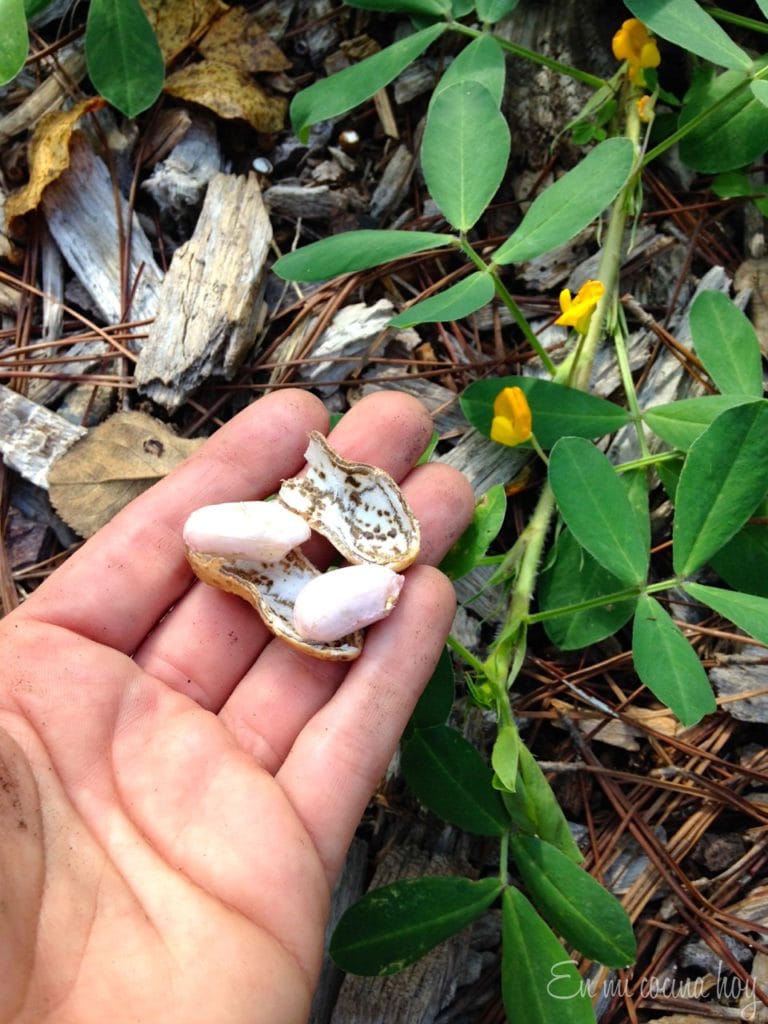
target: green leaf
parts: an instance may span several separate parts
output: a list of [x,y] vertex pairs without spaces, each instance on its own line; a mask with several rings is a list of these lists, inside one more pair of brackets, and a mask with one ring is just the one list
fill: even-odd
[[686,451],[711,423],[727,409],[752,402],[752,397],[736,395],[709,395],[690,399],[684,399],[647,409],[643,414],[643,419],[656,435],[673,447]]
[[506,495],[503,485],[499,484],[493,486],[479,498],[475,506],[472,521],[459,539],[453,546],[440,564],[440,570],[453,579],[457,579],[469,572],[474,568],[480,558],[484,556],[489,546],[498,534],[503,524],[506,511]]
[[706,370],[721,393],[756,398],[761,398],[763,393],[762,361],[760,347],[754,327],[744,313],[724,294],[718,291],[704,291],[697,296],[690,310],[689,320],[694,346]]
[[492,772],[475,747],[455,730],[444,725],[439,725],[417,731],[404,747],[401,758],[401,769],[406,782],[420,801],[437,815],[471,833],[494,836],[503,834],[508,828],[509,822],[500,798],[492,786]]
[[[561,530],[554,549],[554,553],[542,574],[539,589],[539,603],[542,611],[549,611],[617,593],[626,588],[621,580],[607,571],[578,544],[569,530]],[[612,635],[628,621],[636,605],[636,599],[632,598],[590,608],[545,620],[542,624],[549,638],[562,650],[580,649]]]
[[643,594],[638,601],[633,630],[633,656],[637,674],[646,687],[660,700],[670,708],[684,726],[694,725],[704,716],[716,710],[716,702],[705,671],[695,651],[663,607],[651,596]]
[[512,792],[516,789],[521,743],[517,728],[511,724],[502,724],[499,729],[492,750],[491,763],[496,776],[497,789],[499,782],[504,789]]
[[279,258],[273,266],[274,272],[284,279],[305,282],[323,281],[341,274],[359,271],[410,255],[446,246],[455,240],[451,236],[430,232],[374,230],[361,230],[341,233],[311,244]]
[[636,954],[636,943],[631,923],[621,904],[592,877],[553,846],[535,837],[518,834],[511,838],[510,849],[526,887],[542,916],[569,943],[590,959],[613,968],[626,967],[634,961]]
[[682,588],[691,596],[735,624],[753,638],[764,644],[768,643],[768,598],[718,588],[695,583],[685,583]]
[[422,169],[429,192],[449,223],[463,231],[469,230],[480,217],[495,194],[504,176],[510,151],[510,134],[506,120],[500,112],[491,93],[476,81],[466,80],[446,88],[435,97],[430,108],[421,148]]
[[714,19],[694,0],[626,0],[625,6],[655,34],[714,64],[733,69],[748,69],[751,65],[751,59],[726,33]]
[[4,85],[14,79],[23,66],[26,59],[29,47],[27,21],[23,0],[0,0],[0,54],[0,85]]
[[430,103],[430,107],[438,95],[447,88],[458,83],[471,80],[485,87],[492,96],[497,107],[501,104],[505,80],[505,62],[504,53],[496,39],[489,34],[483,34],[468,45],[453,59],[435,87]]
[[634,148],[627,138],[614,138],[600,143],[575,167],[564,175],[534,200],[518,228],[494,255],[494,262],[501,265],[529,260],[564,244],[595,219],[608,207],[628,179],[634,163]]
[[502,791],[502,801],[513,823],[526,834],[534,834],[551,843],[575,863],[581,863],[583,857],[572,835],[566,819],[542,770],[526,746],[521,742],[518,753],[518,768],[515,791]]
[[402,328],[424,323],[458,320],[474,312],[487,304],[492,299],[495,289],[492,277],[485,270],[473,273],[441,292],[409,307],[390,321],[390,326]]
[[563,518],[577,540],[601,565],[625,584],[641,584],[646,578],[649,552],[646,540],[639,528],[625,488],[608,458],[586,439],[575,437],[564,437],[552,449],[549,464],[549,480]]
[[330,945],[330,955],[344,971],[361,975],[387,975],[402,970],[473,921],[497,899],[503,888],[498,879],[488,878],[477,881],[463,878],[437,876],[401,880],[387,886],[370,891],[343,914],[333,934]]
[[517,8],[520,0],[477,0],[476,7],[476,12],[481,22],[485,24],[494,24],[510,14]]
[[156,36],[138,0],[91,0],[86,23],[85,48],[89,76],[98,92],[111,104],[127,117],[134,117],[152,105],[162,90],[165,72],[163,58]]
[[761,79],[750,82],[750,88],[755,98],[762,104],[768,108],[768,81]]
[[348,5],[356,8],[394,13],[401,13],[421,16],[441,18],[450,13],[450,3],[445,0],[347,0]]
[[677,575],[689,575],[710,559],[745,523],[768,490],[768,402],[757,401],[726,410],[704,431],[691,447],[682,470],[676,493],[673,529],[673,565]]
[[290,114],[293,130],[303,143],[308,139],[310,126],[348,111],[362,103],[391,82],[433,42],[446,30],[446,24],[434,24],[405,38],[358,63],[316,82],[296,95],[291,103]]
[[556,937],[522,893],[514,887],[507,887],[502,895],[502,995],[508,1021],[523,1021],[530,1024],[596,1024],[587,988],[573,961]]
[[762,154],[768,145],[768,110],[747,87],[747,77],[741,72],[727,71],[709,82],[691,89],[680,113],[679,127],[683,127],[708,109],[742,82],[743,88],[706,117],[679,142],[680,157],[688,167],[707,173],[713,173],[741,168],[749,165]]
[[768,598],[768,528],[762,524],[747,523],[733,538],[710,559],[709,564],[732,589]]
[[539,444],[546,449],[552,447],[559,438],[565,436],[598,437],[616,430],[629,421],[629,414],[622,407],[593,395],[550,381],[531,377],[508,376],[475,381],[463,392],[460,399],[461,408],[469,423],[486,436],[490,436],[494,399],[503,388],[518,386],[525,392],[532,412],[534,433]]
[[444,724],[450,715],[455,695],[455,682],[453,665],[450,650],[446,647],[442,652],[438,663],[411,716],[410,726],[422,729]]

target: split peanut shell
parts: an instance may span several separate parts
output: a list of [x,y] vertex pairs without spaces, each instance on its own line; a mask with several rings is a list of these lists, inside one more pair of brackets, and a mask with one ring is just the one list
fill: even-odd
[[202,581],[243,598],[256,610],[271,632],[295,649],[323,660],[347,661],[356,659],[362,651],[363,637],[359,631],[331,642],[315,642],[304,639],[296,630],[293,623],[293,610],[297,595],[310,581],[320,576],[319,572],[299,550],[290,551],[282,560],[268,563],[240,561],[189,550],[186,555],[194,572]]
[[315,530],[327,538],[346,559],[353,563],[369,563],[386,566],[395,571],[403,570],[417,558],[420,546],[420,527],[396,482],[384,471],[370,465],[346,461],[330,447],[322,434],[313,430],[305,456],[308,467],[305,475],[284,481],[277,496],[287,508],[301,516]]

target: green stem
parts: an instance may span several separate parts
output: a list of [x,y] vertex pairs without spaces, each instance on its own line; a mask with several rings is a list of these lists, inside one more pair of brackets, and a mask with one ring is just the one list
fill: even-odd
[[761,22],[751,18],[736,14],[720,8],[707,6],[705,8],[708,14],[717,20],[735,25],[739,27],[765,34],[768,33],[768,25],[765,21]]
[[641,586],[633,586],[617,592],[570,605],[528,615],[526,619],[527,624],[531,625],[563,616],[593,609],[637,597],[643,594],[650,594],[664,591],[676,586],[682,581],[676,577],[662,581]]
[[645,434],[644,425],[631,370],[626,343],[627,334],[624,317],[620,316],[618,325],[613,336],[617,362],[629,409],[643,457],[648,458],[651,454]]
[[500,836],[499,861],[499,876],[501,884],[506,887],[509,883],[508,870],[509,844],[509,839],[510,833],[507,831]]
[[446,642],[449,647],[471,667],[482,676],[485,677],[485,668],[482,662],[465,647],[450,633]]
[[468,242],[466,236],[462,231],[459,242],[462,251],[478,270],[491,274],[497,295],[509,311],[513,319],[523,333],[526,339],[537,354],[550,375],[554,376],[556,367],[532,330],[529,323],[520,310],[517,304],[500,279],[497,268],[492,264],[487,264]]
[[[504,39],[495,34],[491,35],[503,49],[512,54],[581,82],[594,88],[601,88],[608,84],[604,79],[547,57],[541,54]],[[474,38],[478,38],[487,33],[456,22],[451,21],[448,26],[457,32]]]
[[676,460],[681,457],[681,452],[677,450],[654,453],[650,453],[640,458],[621,463],[614,466],[615,471],[620,473],[654,466],[659,463]]

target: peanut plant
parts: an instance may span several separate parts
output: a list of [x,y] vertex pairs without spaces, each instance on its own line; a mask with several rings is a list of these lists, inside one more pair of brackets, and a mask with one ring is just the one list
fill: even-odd
[[[479,499],[474,524],[443,565],[456,578],[481,562],[495,564],[490,584],[506,593],[506,618],[483,661],[452,638],[450,646],[468,665],[472,699],[495,714],[497,730],[489,766],[475,747],[447,723],[454,697],[453,673],[446,653],[414,716],[403,743],[402,771],[424,805],[468,833],[498,838],[498,877],[413,879],[372,891],[346,912],[334,934],[330,951],[344,969],[363,974],[386,974],[407,966],[497,902],[502,906],[502,994],[510,1022],[593,1022],[592,1004],[561,940],[608,968],[626,968],[636,956],[631,924],[619,903],[578,865],[582,857],[543,773],[520,738],[510,703],[510,690],[524,662],[529,628],[539,622],[560,650],[578,650],[629,628],[635,669],[641,682],[688,727],[716,710],[715,697],[699,657],[658,596],[674,589],[768,644],[768,549],[762,512],[768,488],[768,417],[759,344],[750,321],[723,293],[704,291],[689,316],[693,342],[711,394],[642,409],[628,361],[626,320],[617,295],[619,268],[628,231],[642,204],[642,170],[674,145],[689,168],[713,175],[716,194],[763,199],[747,177],[750,164],[768,147],[768,61],[750,57],[696,0],[626,0],[631,15],[617,31],[612,48],[621,65],[608,81],[503,40],[493,29],[498,20],[514,15],[517,0],[354,0],[352,6],[409,15],[417,27],[408,37],[298,93],[291,106],[292,127],[302,139],[318,121],[339,117],[376,94],[447,32],[467,39],[431,95],[420,152],[424,182],[448,226],[448,231],[368,230],[338,234],[280,257],[274,268],[285,279],[312,283],[432,250],[451,250],[465,258],[468,272],[455,284],[398,312],[391,324],[402,327],[464,318],[494,300],[504,305],[538,359],[541,376],[517,375],[477,380],[460,397],[467,421],[494,443],[521,444],[543,463],[543,484],[529,521],[509,551],[495,557],[485,554],[503,521],[507,498],[501,485]],[[506,175],[511,149],[510,130],[501,108],[509,59],[546,65],[589,86],[594,93],[568,131],[586,150],[580,162],[537,196],[512,234],[491,252],[477,250],[473,232]],[[572,328],[566,354],[557,361],[541,344],[504,283],[505,270],[562,246],[592,222],[604,218],[597,278],[575,296],[562,293],[560,322]],[[696,67],[691,87],[681,102],[658,86],[659,38],[686,50]],[[649,497],[659,478],[673,507],[670,570],[651,556]],[[590,393],[590,375],[597,350],[611,343],[626,400],[622,406]],[[638,457],[615,466],[603,453],[600,442],[622,427],[635,431]],[[764,35],[768,24],[741,18],[738,23]],[[651,134],[656,111],[665,109],[664,130]],[[510,859],[522,885],[510,882]],[[768,17],[768,0],[757,1]]]

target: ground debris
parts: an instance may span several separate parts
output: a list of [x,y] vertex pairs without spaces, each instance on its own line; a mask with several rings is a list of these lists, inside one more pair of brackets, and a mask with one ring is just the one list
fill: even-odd
[[175,409],[213,374],[231,379],[253,344],[260,320],[266,314],[262,304],[266,262],[272,237],[271,226],[262,198],[257,176],[216,175],[211,181],[193,237],[176,251],[161,291],[159,310],[136,365],[135,378],[142,392],[168,409]]

